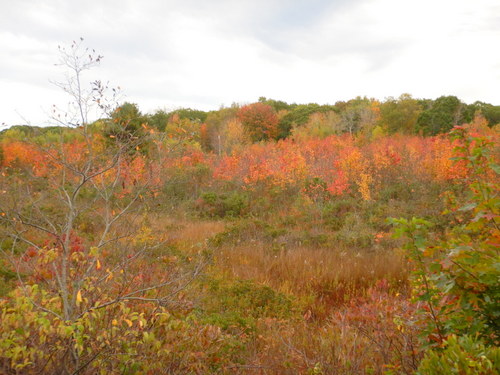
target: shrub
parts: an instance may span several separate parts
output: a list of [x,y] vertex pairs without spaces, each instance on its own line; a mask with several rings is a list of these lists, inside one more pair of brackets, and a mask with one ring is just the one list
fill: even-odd
[[414,266],[413,283],[415,298],[421,302],[423,308],[420,312],[424,344],[429,350],[422,366],[422,374],[455,373],[459,374],[492,373],[487,356],[499,356],[493,348],[499,345],[500,319],[500,288],[498,282],[500,276],[498,240],[500,236],[500,200],[498,196],[500,168],[490,155],[492,143],[487,139],[473,134],[463,127],[456,127],[451,134],[458,142],[455,152],[455,161],[465,163],[468,170],[467,177],[463,182],[466,202],[461,202],[450,192],[448,198],[450,203],[448,210],[454,221],[441,240],[430,234],[431,223],[419,218],[391,220],[397,225],[396,234],[409,238],[406,248],[410,259]]
[[228,329],[232,327],[239,327],[252,330],[255,329],[256,319],[267,317],[278,318],[285,318],[290,317],[293,311],[293,303],[291,299],[283,294],[275,291],[271,287],[259,285],[249,280],[243,280],[229,281],[217,279],[211,281],[208,288],[210,293],[205,300],[201,313],[204,321],[217,325],[224,329]]
[[211,192],[203,193],[200,198],[196,203],[196,208],[201,215],[212,217],[235,217],[244,215],[247,211],[249,206],[249,198],[247,194],[238,192],[232,192],[228,194],[219,194]]
[[420,375],[437,375],[446,374],[469,375],[494,375],[500,373],[500,348],[487,346],[479,340],[470,336],[461,336],[451,335],[444,343],[444,348],[440,351],[431,351],[427,353],[421,362],[417,372]]

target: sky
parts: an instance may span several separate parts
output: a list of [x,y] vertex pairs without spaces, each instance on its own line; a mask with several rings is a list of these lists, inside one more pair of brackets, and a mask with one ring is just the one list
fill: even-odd
[[160,108],[168,111],[183,107],[212,110],[235,103],[252,103],[262,96],[287,102],[324,104],[366,95],[381,100],[408,92],[416,98],[434,98],[444,95],[454,95],[468,103],[479,100],[500,106],[500,1],[495,0],[232,0],[0,0],[0,127],[27,123],[35,125],[49,124],[51,106],[64,107],[70,98],[52,82],[63,82],[68,71],[55,64],[59,61],[58,46],[69,46],[73,40],[84,39],[84,44],[104,57],[99,66],[85,72],[83,78],[86,83],[98,79],[122,90],[120,100],[136,103],[143,112],[152,113]]

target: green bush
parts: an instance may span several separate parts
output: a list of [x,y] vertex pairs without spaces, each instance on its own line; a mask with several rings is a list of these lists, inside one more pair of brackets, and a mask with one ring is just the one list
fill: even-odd
[[321,213],[323,220],[324,224],[330,229],[334,231],[340,230],[344,225],[346,216],[357,209],[359,205],[359,202],[353,199],[333,199],[324,204],[324,205],[321,209]]
[[232,192],[228,194],[219,194],[212,192],[202,193],[200,198],[196,203],[196,208],[199,213],[204,216],[215,217],[236,217],[244,215],[248,211],[249,203],[249,198],[247,194],[238,192]]
[[164,198],[170,201],[172,200],[180,201],[194,198],[198,196],[202,188],[211,175],[211,170],[208,165],[200,163],[191,167],[178,168],[167,172],[168,178],[163,187]]
[[281,228],[277,228],[261,220],[255,220],[243,219],[229,224],[223,232],[219,233],[210,239],[209,242],[212,246],[220,246],[224,244],[236,244],[245,241],[254,241],[258,240],[265,241],[271,241],[288,233],[287,229]]
[[457,198],[452,191],[448,193],[450,221],[448,230],[441,236],[431,232],[432,223],[421,218],[403,219],[390,219],[396,226],[396,235],[405,237],[409,240],[405,246],[409,258],[413,266],[412,285],[415,298],[420,302],[419,323],[422,328],[422,338],[424,346],[428,350],[420,368],[420,374],[489,374],[498,373],[498,368],[492,368],[500,363],[498,350],[500,327],[500,269],[498,244],[500,217],[499,181],[500,167],[491,155],[491,143],[488,139],[474,136],[463,127],[456,127],[452,134],[458,145],[455,149],[455,160],[468,170],[467,177],[462,183],[464,194]]
[[494,375],[500,373],[500,348],[486,346],[481,341],[469,336],[458,337],[452,334],[444,343],[444,349],[440,350],[432,350],[427,352],[418,369],[417,374],[422,375],[440,375],[444,374],[471,375]]
[[267,286],[259,285],[252,281],[248,280],[243,280],[229,281],[217,279],[210,281],[208,289],[209,293],[206,297],[202,307],[199,311],[201,319],[207,323],[217,325],[224,329],[228,329],[232,327],[240,327],[252,330],[255,328],[256,319],[267,317],[280,318],[289,318],[293,312],[293,303],[291,299],[283,294],[278,292]]

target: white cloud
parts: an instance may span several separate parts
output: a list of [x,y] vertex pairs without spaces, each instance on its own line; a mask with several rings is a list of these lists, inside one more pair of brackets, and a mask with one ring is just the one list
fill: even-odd
[[468,102],[479,100],[500,104],[500,53],[496,47],[500,38],[500,4],[495,0],[424,0],[417,2],[386,0],[329,1],[325,0],[296,1],[274,0],[237,1],[217,0],[207,2],[199,0],[102,1],[68,2],[53,0],[21,0],[17,2],[4,2],[0,22],[0,122],[11,124],[23,122],[17,112],[39,124],[46,118],[40,109],[65,100],[47,81],[58,74],[53,65],[57,58],[57,46],[83,36],[89,45],[105,56],[101,68],[87,75],[88,80],[100,77],[124,88],[128,100],[135,102],[145,111],[182,106],[211,109],[234,102],[251,102],[262,96],[294,102],[331,103],[361,95],[382,98],[408,92],[419,98],[453,94]]

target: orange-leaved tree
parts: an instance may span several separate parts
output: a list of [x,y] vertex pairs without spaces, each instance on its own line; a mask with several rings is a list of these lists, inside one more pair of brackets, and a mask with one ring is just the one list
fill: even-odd
[[238,119],[240,120],[253,142],[264,140],[276,139],[279,133],[278,125],[279,121],[278,117],[273,108],[265,103],[258,102],[241,107],[237,114]]

